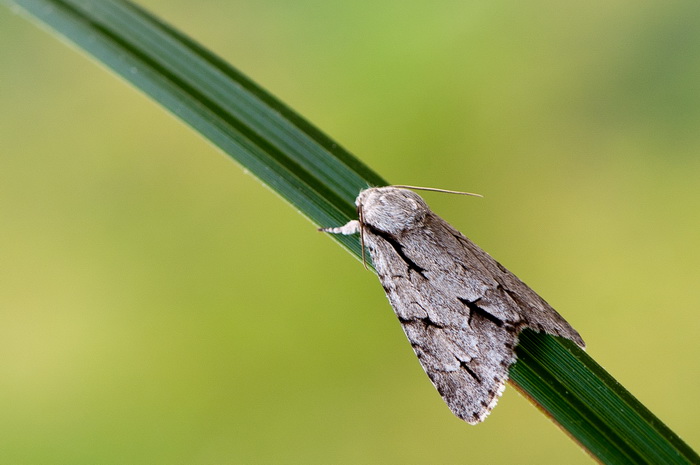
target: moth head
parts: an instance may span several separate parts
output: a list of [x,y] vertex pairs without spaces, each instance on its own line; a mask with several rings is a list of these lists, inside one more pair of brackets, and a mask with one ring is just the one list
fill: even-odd
[[420,225],[429,211],[428,206],[418,194],[405,189],[394,187],[380,187],[363,190],[356,199],[360,223],[371,226],[391,234],[395,234]]

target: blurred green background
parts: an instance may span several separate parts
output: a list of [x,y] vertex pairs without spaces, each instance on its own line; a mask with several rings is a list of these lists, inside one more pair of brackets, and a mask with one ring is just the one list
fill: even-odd
[[[453,417],[420,368],[374,275],[258,182],[161,108],[79,53],[3,7],[0,18],[0,462],[10,464],[136,464],[321,463],[325,464],[590,463],[589,457],[511,387],[486,422],[474,428]],[[139,3],[217,53],[294,108],[392,182],[468,190],[484,194],[484,200],[426,193],[432,207],[540,293],[581,332],[593,357],[694,448],[700,446],[700,417],[696,403],[700,374],[700,4],[694,1],[492,2],[152,1]]]

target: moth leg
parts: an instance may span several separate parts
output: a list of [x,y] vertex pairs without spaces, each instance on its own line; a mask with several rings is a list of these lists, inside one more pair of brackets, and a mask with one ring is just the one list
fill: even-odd
[[319,228],[319,231],[324,232],[335,234],[351,235],[360,232],[360,224],[358,220],[352,220],[343,226],[339,227],[331,228]]

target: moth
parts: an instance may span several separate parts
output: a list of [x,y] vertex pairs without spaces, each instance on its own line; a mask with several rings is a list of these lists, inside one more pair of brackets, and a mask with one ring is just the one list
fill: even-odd
[[452,412],[470,424],[476,424],[484,420],[496,404],[505,387],[510,366],[516,361],[515,349],[519,333],[526,328],[569,339],[584,349],[585,344],[578,332],[543,299],[514,275],[430,209],[419,195],[401,186],[367,188],[356,199],[358,218],[340,227],[319,229],[325,232],[344,235],[360,233],[363,247],[368,250],[381,283],[410,343],[424,370]]

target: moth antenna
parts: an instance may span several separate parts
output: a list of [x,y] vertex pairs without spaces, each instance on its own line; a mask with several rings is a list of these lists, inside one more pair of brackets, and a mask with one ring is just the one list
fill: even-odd
[[464,195],[474,196],[479,197],[484,197],[480,194],[466,192],[443,189],[426,187],[406,185],[393,185],[389,187],[402,188],[416,190],[431,191],[445,193]]
[[366,260],[366,256],[364,238],[364,225],[362,209],[361,207],[358,207],[358,218],[360,225],[360,238],[362,254],[362,260],[364,268],[368,271]]

